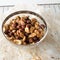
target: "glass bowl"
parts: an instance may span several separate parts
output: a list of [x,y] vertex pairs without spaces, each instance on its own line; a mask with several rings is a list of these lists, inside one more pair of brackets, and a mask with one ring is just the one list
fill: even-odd
[[[3,24],[8,24],[14,17],[19,16],[25,15],[31,17],[29,18],[33,18],[33,17],[37,19],[39,23],[44,24],[46,26],[44,30],[45,33],[44,36],[40,39],[41,40],[33,44],[28,44],[29,46],[32,45],[36,45],[37,44],[38,46],[38,43],[42,42],[46,36],[48,31],[47,24],[45,20],[44,20],[42,16],[39,16],[41,15],[32,11],[26,10],[19,10],[21,11],[17,11],[10,14],[5,18],[2,24],[2,30],[3,34],[7,40],[8,40],[8,39],[5,34],[4,31],[3,26],[5,25]],[[24,45],[23,44],[23,46],[24,46]],[[27,46],[27,45],[26,44],[26,46]]]

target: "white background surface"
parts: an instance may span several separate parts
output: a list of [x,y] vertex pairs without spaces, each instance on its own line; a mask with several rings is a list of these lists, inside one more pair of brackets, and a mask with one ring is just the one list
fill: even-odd
[[[43,9],[44,11],[42,15],[46,20],[48,23],[49,28],[49,32],[47,36],[44,41],[40,44],[38,45],[40,46],[35,47],[32,49],[31,50],[29,46],[29,49],[24,49],[18,46],[16,46],[12,44],[11,45],[11,41],[10,43],[9,41],[4,39],[4,36],[2,39],[2,33],[0,30],[0,39],[1,37],[0,42],[0,60],[31,60],[31,59],[39,56],[39,58],[40,56],[42,60],[60,60],[60,48],[59,50],[60,46],[60,37],[59,39],[60,35],[60,27],[59,29],[60,25],[60,5],[44,5],[42,6],[43,5],[40,6],[39,7],[40,10],[38,11],[41,11],[41,6],[45,9]],[[41,4],[44,3],[42,4],[47,3],[59,3],[60,1],[60,0],[37,0],[39,1],[35,0],[16,0],[18,1],[12,0],[0,0],[0,6],[5,5],[9,5],[22,4],[28,4],[28,5],[32,3],[37,4]],[[3,19],[2,20],[4,13],[5,13],[10,9],[13,7],[0,7],[0,26],[1,26]],[[22,5],[18,6],[20,7]],[[34,52],[34,53],[31,52],[35,51]],[[52,29],[51,27],[52,25]],[[38,50],[38,54],[37,52]]]
[[32,3],[37,4],[41,4],[44,3],[42,4],[49,3],[60,3],[60,0],[0,0],[0,5],[13,5],[23,3],[29,4]]
[[[1,27],[2,29],[1,25],[4,19],[1,19],[4,17],[4,13],[8,14],[6,12],[10,9],[12,8],[10,7],[2,7],[1,6],[2,10],[0,9],[2,11],[2,15],[0,12],[1,17],[0,15],[0,60],[34,60],[32,59],[37,60],[36,58],[37,58],[38,56],[38,60],[40,60],[39,58],[41,58],[41,60],[55,60],[60,60],[60,37],[59,39],[60,35],[60,27],[59,29],[60,25],[60,15],[59,11],[60,13],[60,8],[58,8],[58,5],[54,6],[56,5],[46,6],[45,5],[43,6],[41,7],[41,6],[39,6],[39,10],[41,13],[41,14],[44,18],[48,24],[48,26],[49,28],[47,37],[43,40],[45,41],[41,41],[43,42],[41,43],[37,46],[32,48],[30,47],[26,48],[26,47],[17,46],[12,43],[9,41],[5,39],[5,36],[4,38],[1,30]],[[18,6],[21,8],[25,7],[24,8],[29,8],[32,9],[28,6],[30,5],[26,5],[26,7],[25,6],[24,4],[23,6],[21,5]],[[16,9],[15,7],[14,11]],[[43,10],[42,9],[42,8],[43,7]],[[57,7],[58,9],[56,9]],[[42,12],[40,11],[44,11]]]

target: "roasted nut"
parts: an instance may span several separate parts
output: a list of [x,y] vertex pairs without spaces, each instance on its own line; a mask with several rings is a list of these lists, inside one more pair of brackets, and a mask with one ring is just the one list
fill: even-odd
[[29,16],[25,16],[25,15],[21,17],[23,21],[23,18],[25,20],[29,20]]
[[32,18],[31,21],[32,25],[33,23],[34,25],[37,20],[34,18]]
[[34,26],[36,27],[34,28],[39,29],[39,26],[37,25]]
[[21,27],[19,30],[19,31],[23,32],[24,31]]
[[26,24],[26,27],[30,28],[31,26],[31,24]]
[[29,28],[27,27],[25,27],[25,31],[26,33],[30,33],[29,30]]
[[37,37],[40,37],[41,35],[41,34],[38,30],[34,30],[35,34],[36,32]]
[[14,40],[13,42],[19,45],[22,44],[22,40]]
[[26,45],[26,42],[22,42],[23,45]]
[[40,27],[39,31],[42,32],[43,31]]
[[35,28],[37,29],[41,28],[40,27],[38,22],[35,22]]
[[18,36],[20,35],[20,31],[18,29],[16,32],[17,37]]
[[26,36],[24,36],[23,39],[24,42],[26,40]]
[[16,34],[15,37],[17,40],[19,38]]
[[20,31],[18,29],[16,35],[22,38],[24,37],[24,34]]
[[12,24],[9,26],[10,30],[12,30],[16,28],[16,24],[14,24],[16,23]]
[[14,34],[16,30],[12,30],[12,31]]
[[11,37],[7,37],[7,39],[10,39],[8,40],[13,41],[15,39],[12,35]]
[[36,42],[40,41],[40,38],[36,36],[34,38],[33,36],[33,40],[36,44]]
[[20,24],[20,20],[16,20],[16,23]]
[[31,33],[29,36],[29,38],[36,36],[36,34],[35,33]]
[[21,16],[22,19],[26,19],[30,16],[26,16],[25,15]]
[[16,28],[18,29],[22,27],[20,26],[19,24]]
[[16,37],[17,33],[17,32],[15,32],[14,34]]
[[25,16],[25,20],[29,20],[29,16]]
[[4,32],[9,29],[9,25],[4,25],[3,30]]
[[33,45],[35,42],[32,42]]
[[22,16],[21,19],[24,23],[27,23],[27,20],[29,20],[29,17],[27,16]]
[[31,37],[29,40],[29,43],[32,43],[33,41],[33,39]]
[[29,40],[27,39],[25,40],[26,44],[29,44]]
[[25,29],[25,25],[22,25],[21,28],[24,29]]
[[31,22],[31,20],[27,20],[27,24],[30,24]]
[[40,27],[43,31],[45,27],[45,25],[41,24]]
[[12,21],[11,20],[10,25],[15,23],[16,22],[13,18]]
[[3,32],[6,33],[4,34],[8,35],[9,31],[7,30]]
[[30,33],[34,33],[33,32],[35,29],[35,27],[31,27],[30,29]]
[[13,27],[10,26],[10,30],[13,30]]
[[38,30],[34,30],[34,33],[39,34],[39,31]]
[[12,36],[12,32],[11,32],[7,34],[9,35],[7,36],[11,37]]
[[20,21],[19,23],[22,25],[25,25],[25,22],[21,20]]
[[24,23],[25,21],[25,17],[21,17],[21,19]]
[[36,37],[33,37],[34,42],[35,41],[39,39],[35,36]]
[[21,31],[20,33],[20,37],[23,38],[24,38],[24,35]]
[[36,25],[39,25],[39,22],[35,22]]
[[24,34],[26,37],[30,36],[28,35],[30,34],[25,32]]
[[20,20],[21,19],[20,16],[17,16],[15,20]]
[[42,38],[43,37],[45,32],[43,31],[42,30],[40,38]]
[[3,28],[4,34],[6,30],[6,29],[4,26]]
[[15,28],[18,24],[19,23],[14,23],[10,25],[11,27]]

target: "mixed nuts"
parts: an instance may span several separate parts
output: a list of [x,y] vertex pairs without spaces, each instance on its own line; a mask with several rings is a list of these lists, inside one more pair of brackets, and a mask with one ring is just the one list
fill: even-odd
[[44,36],[44,31],[45,25],[44,24],[40,24],[37,20],[36,18],[31,18],[30,20],[29,16],[21,16],[23,17],[18,16],[17,17],[11,20],[9,24],[5,24],[4,23],[3,30],[5,34],[8,38],[10,40],[19,45],[21,44],[22,45],[32,44],[37,42],[41,40],[40,39]]

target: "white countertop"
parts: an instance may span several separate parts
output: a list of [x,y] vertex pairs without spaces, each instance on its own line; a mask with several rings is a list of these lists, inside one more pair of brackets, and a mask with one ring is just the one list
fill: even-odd
[[[40,7],[38,8],[39,10],[42,14],[42,15],[48,24],[49,30],[47,31],[49,31],[47,36],[44,40],[44,41],[39,44],[38,46],[31,48],[32,47],[26,48],[24,46],[24,48],[20,46],[17,46],[12,43],[9,41],[5,39],[5,36],[4,38],[1,30],[1,26],[3,19],[1,19],[5,16],[3,14],[7,12],[8,10],[12,8],[13,7],[8,6],[10,7],[0,7],[0,60],[34,60],[32,59],[38,60],[35,58],[39,58],[37,59],[40,60],[41,57],[41,60],[60,60],[60,37],[59,39],[60,35],[60,5],[42,5],[37,7]],[[7,1],[5,4],[9,1],[5,0]],[[12,2],[10,0],[10,2],[8,4]],[[40,9],[44,8],[43,9],[43,10]]]
[[0,0],[0,6],[3,5],[13,5],[23,3],[31,4],[29,3],[40,4],[44,4],[49,3],[47,4],[52,3],[60,3],[60,0]]

